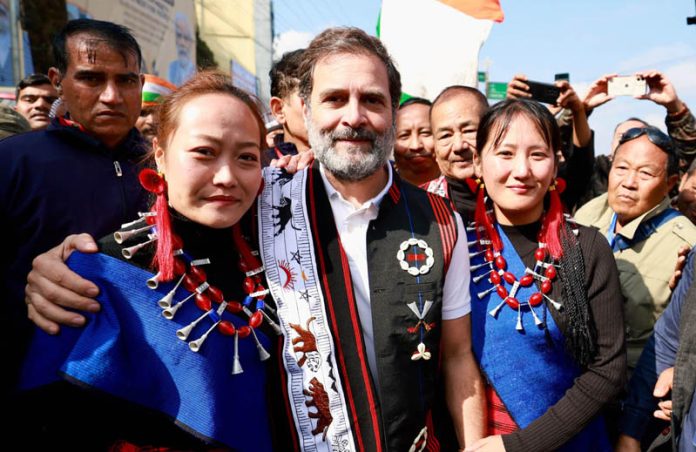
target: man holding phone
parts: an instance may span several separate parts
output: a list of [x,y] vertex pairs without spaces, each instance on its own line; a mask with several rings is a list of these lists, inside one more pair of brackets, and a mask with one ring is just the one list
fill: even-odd
[[[636,97],[641,100],[646,99],[664,107],[666,111],[665,123],[668,133],[678,146],[682,169],[687,168],[696,155],[696,120],[686,105],[678,96],[676,90],[670,81],[662,72],[654,70],[636,72],[634,75],[643,79],[647,85],[647,92]],[[609,74],[601,77],[593,83],[583,101],[587,113],[614,98],[609,92],[609,84],[612,79],[616,78],[618,74]]]

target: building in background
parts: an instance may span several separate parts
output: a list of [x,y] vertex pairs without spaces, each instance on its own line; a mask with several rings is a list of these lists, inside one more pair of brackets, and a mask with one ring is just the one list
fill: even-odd
[[20,0],[0,0],[0,87],[10,87],[14,89],[15,85],[23,78],[33,73],[34,69],[32,60],[28,34],[23,30],[19,19],[20,9]]
[[194,73],[196,66],[196,31],[213,53],[219,69],[230,74],[236,85],[261,98],[264,105],[268,104],[270,90],[268,76],[272,60],[272,0],[147,0],[121,0],[117,2],[86,0],[68,0],[67,5],[70,18],[87,17],[119,23],[131,29],[143,49],[143,72],[157,75],[179,86]]
[[196,13],[200,37],[211,49],[221,69],[231,73],[235,85],[256,95],[261,99],[264,105],[268,105],[270,94],[268,75],[272,61],[272,43],[273,31],[272,20],[273,12],[271,0],[195,0]]

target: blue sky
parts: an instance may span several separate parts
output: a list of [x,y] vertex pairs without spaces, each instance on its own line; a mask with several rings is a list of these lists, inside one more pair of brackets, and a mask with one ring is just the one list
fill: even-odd
[[[517,72],[525,73],[531,80],[552,81],[555,72],[569,72],[572,85],[582,95],[591,82],[603,74],[613,72],[629,74],[637,70],[654,68],[665,72],[675,86],[680,97],[696,111],[696,25],[686,26],[686,17],[696,15],[694,0],[603,0],[562,1],[540,0],[536,1],[500,0],[506,18],[502,24],[495,24],[480,53],[479,68],[488,62],[490,81],[508,82]],[[329,26],[344,25],[357,26],[374,35],[381,1],[377,0],[274,0],[275,28],[279,50],[288,50],[302,46],[318,32]],[[612,130],[616,123],[630,116],[638,116],[664,129],[664,109],[650,102],[626,98],[617,98],[596,110],[589,122],[595,131],[597,153],[607,153]],[[418,31],[418,24],[413,24],[414,33]]]

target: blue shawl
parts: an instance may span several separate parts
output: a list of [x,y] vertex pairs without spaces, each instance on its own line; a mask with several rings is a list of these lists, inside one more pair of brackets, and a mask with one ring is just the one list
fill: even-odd
[[[259,360],[255,343],[251,337],[239,340],[239,354],[244,373],[232,376],[234,339],[213,330],[197,354],[191,351],[186,342],[177,339],[175,332],[202,314],[191,299],[181,308],[174,320],[165,320],[156,302],[173,287],[173,283],[163,284],[156,290],[149,290],[144,283],[153,274],[105,254],[83,254],[75,252],[68,261],[68,265],[79,274],[99,286],[102,311],[95,315],[88,315],[88,323],[83,329],[64,328],[58,337],[38,331],[32,344],[23,370],[22,387],[29,389],[56,381],[61,374],[69,379],[166,414],[183,428],[205,441],[214,440],[240,451],[272,451],[268,406],[265,387],[267,383],[266,364]],[[189,340],[199,338],[211,325],[210,319],[203,319],[190,335]],[[267,350],[272,341],[257,329],[258,338]],[[179,287],[174,300],[181,300],[190,293]],[[237,326],[247,325],[241,318],[225,316]]]

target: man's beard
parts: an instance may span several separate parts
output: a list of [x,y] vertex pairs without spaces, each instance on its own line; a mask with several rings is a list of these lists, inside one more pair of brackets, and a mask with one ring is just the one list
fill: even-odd
[[[389,127],[382,136],[363,127],[359,128],[343,127],[332,130],[317,130],[307,117],[306,123],[310,145],[316,159],[334,176],[340,180],[355,182],[362,180],[374,174],[385,165],[394,143],[394,127]],[[372,142],[371,150],[365,151],[355,148],[340,152],[335,149],[335,141],[344,139],[365,140]]]

